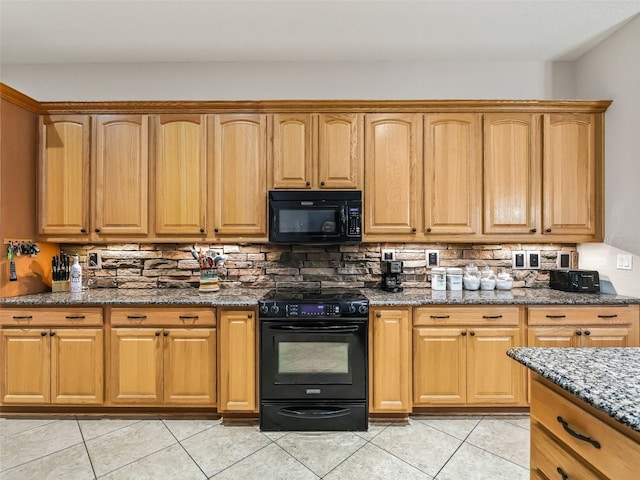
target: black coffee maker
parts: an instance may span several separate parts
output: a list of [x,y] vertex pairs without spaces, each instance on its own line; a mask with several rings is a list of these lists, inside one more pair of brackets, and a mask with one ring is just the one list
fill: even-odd
[[403,290],[401,276],[403,269],[403,261],[382,261],[382,279],[381,288],[386,291],[393,292],[399,292]]

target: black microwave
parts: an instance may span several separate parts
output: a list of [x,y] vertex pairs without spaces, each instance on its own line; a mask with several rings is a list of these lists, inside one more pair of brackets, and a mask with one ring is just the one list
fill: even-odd
[[362,191],[331,191],[269,191],[269,241],[273,243],[300,244],[329,244],[358,243],[362,241]]

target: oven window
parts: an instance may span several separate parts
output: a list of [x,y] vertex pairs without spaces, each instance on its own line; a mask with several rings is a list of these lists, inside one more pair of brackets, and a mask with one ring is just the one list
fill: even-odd
[[280,233],[311,233],[336,234],[338,227],[336,221],[336,209],[310,209],[306,210],[292,209],[281,209],[279,212],[279,222],[278,229]]
[[349,374],[349,344],[338,342],[278,342],[278,374],[304,374],[313,373],[330,374],[334,373],[343,374]]

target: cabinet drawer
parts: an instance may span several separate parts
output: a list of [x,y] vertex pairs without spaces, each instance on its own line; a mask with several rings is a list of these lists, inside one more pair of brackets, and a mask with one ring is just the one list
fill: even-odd
[[215,326],[216,322],[214,308],[176,308],[172,307],[166,308],[161,307],[155,308],[128,308],[112,308],[110,318],[111,324],[115,326],[176,326],[180,327],[197,326]]
[[[638,443],[612,427],[589,412],[544,385],[535,379],[531,384],[532,391],[531,416],[534,421],[538,422],[579,457],[583,459],[600,471],[617,480],[636,479],[640,464],[640,458],[638,454]],[[599,443],[599,449],[589,441],[579,439],[570,434],[568,429]],[[567,425],[560,424],[560,419]]]
[[601,480],[601,478],[584,465],[568,451],[554,440],[538,423],[532,421],[531,430],[531,463],[530,468],[532,473],[535,472],[543,475],[539,478],[562,478],[586,480]]
[[515,326],[519,325],[521,309],[520,307],[444,307],[425,307],[415,309],[414,314],[414,325],[440,326],[455,325],[480,325]]
[[639,313],[638,306],[609,306],[569,307],[565,306],[549,307],[528,307],[528,325],[581,325],[604,324],[630,324],[639,320]]
[[0,309],[0,325],[14,327],[59,326],[99,326],[103,324],[102,309],[98,307],[94,308],[77,308],[30,308]]

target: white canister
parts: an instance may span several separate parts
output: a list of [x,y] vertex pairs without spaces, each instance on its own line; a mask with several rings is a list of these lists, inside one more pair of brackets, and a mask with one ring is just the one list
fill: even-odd
[[446,271],[447,280],[446,281],[448,289],[454,291],[461,291],[463,287],[463,270],[460,268],[448,268]]
[[79,257],[76,253],[74,256],[74,262],[70,269],[70,289],[71,293],[82,293],[82,268],[79,262]]
[[446,290],[446,268],[433,268],[431,271],[431,282],[432,290],[442,291]]

